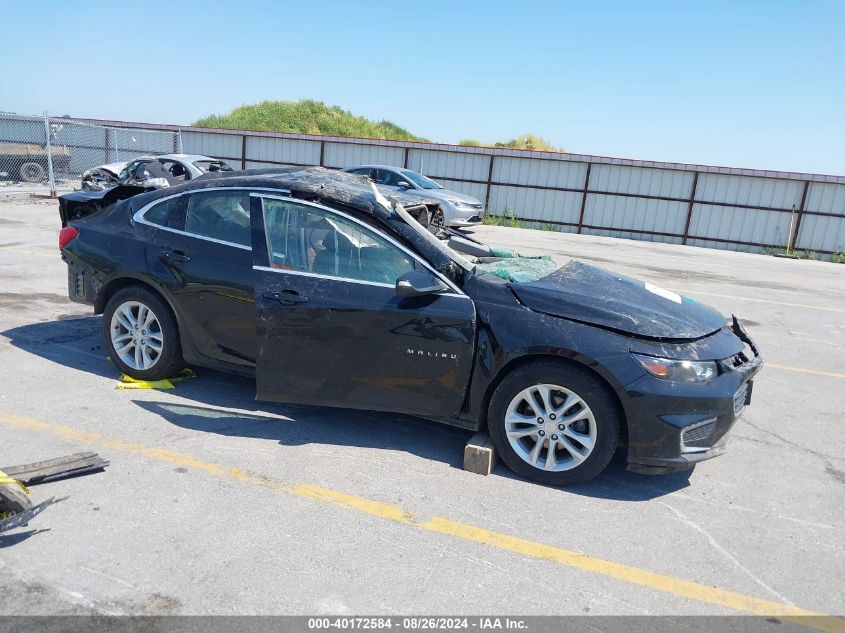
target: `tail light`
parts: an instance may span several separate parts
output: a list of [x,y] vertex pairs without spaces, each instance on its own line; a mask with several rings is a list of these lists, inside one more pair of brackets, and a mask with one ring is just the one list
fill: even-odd
[[61,229],[58,240],[59,244],[59,250],[63,249],[71,240],[78,236],[78,230],[71,226],[68,226]]

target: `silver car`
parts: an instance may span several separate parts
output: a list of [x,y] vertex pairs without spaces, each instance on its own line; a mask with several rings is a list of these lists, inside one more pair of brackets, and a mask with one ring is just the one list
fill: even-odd
[[367,176],[382,189],[398,191],[412,195],[416,190],[422,197],[439,200],[442,215],[431,219],[431,223],[455,227],[476,225],[482,223],[483,211],[483,204],[476,199],[461,193],[443,188],[440,184],[410,169],[381,165],[360,165],[343,170],[354,174]]
[[232,171],[232,167],[223,161],[206,156],[189,154],[167,154],[156,156],[143,156],[127,162],[102,165],[88,170],[82,174],[82,189],[98,191],[109,189],[119,184],[142,185],[155,188],[171,186],[190,180],[208,172]]

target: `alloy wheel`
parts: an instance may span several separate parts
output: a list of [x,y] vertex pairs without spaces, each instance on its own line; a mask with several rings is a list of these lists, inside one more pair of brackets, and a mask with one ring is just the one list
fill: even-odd
[[582,398],[567,388],[550,384],[537,384],[519,392],[511,401],[505,414],[505,430],[510,445],[518,456],[534,468],[555,472],[570,470],[584,462],[591,454],[596,444],[597,428],[593,412]]
[[149,370],[159,361],[164,344],[164,337],[159,320],[153,311],[149,307],[138,301],[128,301],[121,304],[114,312],[111,319],[110,332],[112,347],[122,362],[132,369],[139,370]]

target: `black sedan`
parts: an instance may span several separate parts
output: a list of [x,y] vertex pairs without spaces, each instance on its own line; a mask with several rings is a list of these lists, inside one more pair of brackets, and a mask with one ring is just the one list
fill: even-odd
[[267,172],[233,172],[135,196],[104,208],[61,206],[63,223],[59,246],[69,271],[69,296],[102,312],[105,343],[113,361],[125,374],[145,380],[174,376],[186,362],[256,376],[257,399],[413,414],[469,429],[487,428],[500,457],[518,474],[547,484],[564,485],[588,480],[604,470],[618,447],[625,447],[630,470],[659,473],[686,468],[722,452],[725,436],[751,397],[752,379],[762,366],[759,353],[739,321],[672,292],[575,261],[558,268],[549,258],[526,258],[419,224],[420,206],[437,203],[395,196],[388,200],[362,178],[316,168]]

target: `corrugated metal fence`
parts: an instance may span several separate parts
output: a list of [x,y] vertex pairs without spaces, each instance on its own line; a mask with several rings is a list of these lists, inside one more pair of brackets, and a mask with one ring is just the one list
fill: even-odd
[[[409,167],[441,182],[445,186],[483,200],[488,211],[563,231],[757,252],[786,247],[827,255],[845,250],[845,177],[681,164],[569,154],[392,141],[168,126],[144,125],[150,129],[181,131],[183,151],[225,159],[236,167],[249,168],[279,165],[318,165],[335,168],[374,163]],[[143,124],[95,121],[105,125],[138,127]]]

